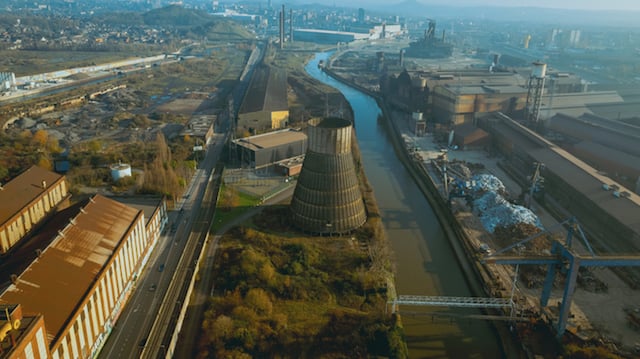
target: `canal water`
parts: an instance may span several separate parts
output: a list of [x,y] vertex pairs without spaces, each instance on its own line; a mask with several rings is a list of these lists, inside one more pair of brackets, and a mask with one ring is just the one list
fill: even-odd
[[[307,73],[318,80],[339,90],[345,97],[353,109],[356,125],[356,133],[367,178],[372,186],[381,212],[384,226],[395,253],[396,271],[396,288],[399,295],[471,296],[470,290],[441,227],[428,202],[396,156],[388,135],[377,119],[381,111],[374,99],[328,76],[318,68],[318,62],[323,59],[326,64],[330,53],[319,53],[306,66]],[[406,306],[400,309],[411,358],[498,358],[502,356],[497,337],[489,324],[480,320],[462,318],[466,314],[479,314],[475,310],[461,309],[414,307]]]

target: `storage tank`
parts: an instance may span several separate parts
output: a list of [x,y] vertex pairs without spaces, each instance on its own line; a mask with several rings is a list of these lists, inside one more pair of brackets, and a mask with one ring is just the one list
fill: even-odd
[[348,233],[360,227],[366,220],[366,212],[351,151],[352,125],[350,121],[340,118],[331,117],[310,120],[307,130],[309,144],[291,203],[292,221],[295,226],[306,232],[319,235]]
[[122,178],[132,176],[131,167],[129,164],[117,163],[119,164],[114,164],[110,166],[111,174],[114,181],[115,182],[116,182]]

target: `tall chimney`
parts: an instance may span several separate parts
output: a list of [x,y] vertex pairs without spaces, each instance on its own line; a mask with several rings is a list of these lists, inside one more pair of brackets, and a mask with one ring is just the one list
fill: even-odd
[[279,25],[280,37],[280,49],[283,49],[284,47],[284,24],[285,10],[285,6],[283,3],[282,8],[282,9],[280,13],[280,21]]
[[293,14],[292,9],[290,9],[289,18],[290,23],[289,24],[289,29],[290,41],[292,44],[294,40],[293,33]]

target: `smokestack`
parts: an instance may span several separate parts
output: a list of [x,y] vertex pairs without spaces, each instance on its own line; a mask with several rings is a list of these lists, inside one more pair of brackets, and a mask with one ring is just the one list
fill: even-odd
[[279,25],[280,35],[280,49],[283,49],[284,47],[284,22],[285,10],[285,6],[283,3],[282,8],[282,9],[280,13],[280,21]]
[[404,66],[404,58],[405,50],[403,49],[401,49],[399,55],[399,66],[402,67]]
[[442,38],[442,42],[445,42],[445,31],[443,28]]
[[294,40],[293,33],[293,14],[292,9],[290,9],[289,18],[290,23],[289,24],[289,28],[290,42],[294,43],[293,42],[293,38]]

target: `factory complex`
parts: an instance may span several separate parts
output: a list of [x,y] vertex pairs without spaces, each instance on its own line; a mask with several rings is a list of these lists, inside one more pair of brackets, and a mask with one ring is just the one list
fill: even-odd
[[69,201],[68,185],[64,177],[37,167],[32,167],[6,184],[0,195],[13,199],[11,206],[2,207],[10,212],[3,215],[4,241],[13,245],[2,253],[2,289],[0,293],[0,306],[2,310],[0,322],[0,357],[52,358],[95,357],[116,323],[121,312],[135,286],[136,281],[167,222],[166,203],[159,198],[150,205],[133,207],[101,195],[96,195],[72,205]]

